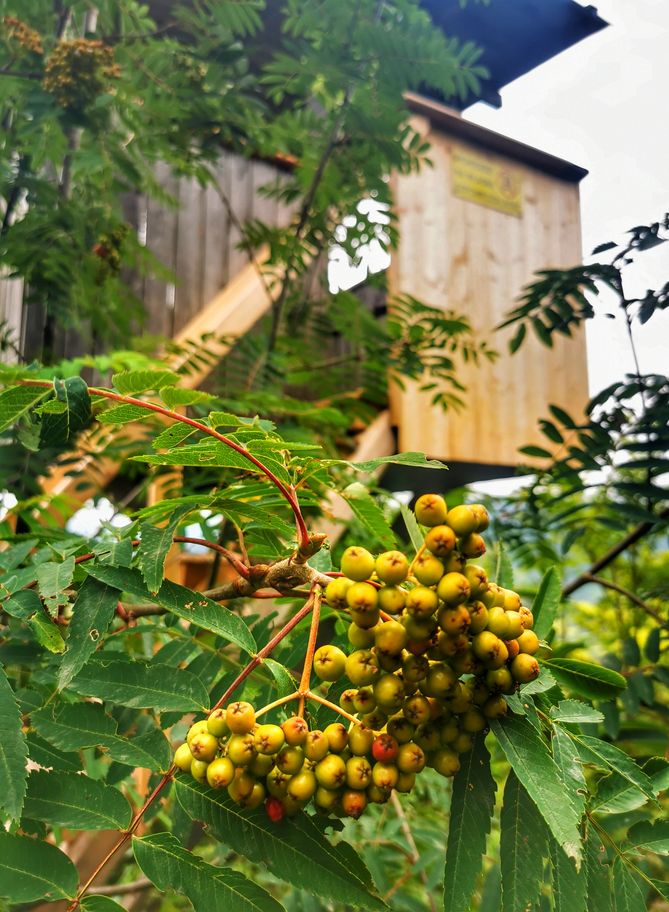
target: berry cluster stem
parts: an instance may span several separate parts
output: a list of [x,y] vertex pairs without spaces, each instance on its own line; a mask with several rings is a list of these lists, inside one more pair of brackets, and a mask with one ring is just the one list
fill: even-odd
[[308,693],[319,626],[320,620],[320,613],[322,594],[322,590],[320,586],[316,586],[314,590],[313,610],[308,643],[301,677],[298,689],[299,699],[298,716],[302,717],[304,713],[305,701],[305,697]]
[[[139,826],[144,815],[165,788],[172,780],[177,768],[173,764],[164,775],[141,807],[136,811],[128,828],[120,834],[120,838],[98,865],[86,881],[80,888],[75,898],[67,908],[67,912],[76,912],[82,899],[103,869],[132,836]],[[317,598],[320,608],[320,589],[314,588],[303,606],[252,659],[227,689],[223,695],[211,710],[209,714],[224,704],[246,678],[313,609]],[[297,693],[282,699],[276,705],[298,697]],[[272,708],[272,704],[264,710]]]
[[317,592],[314,588],[303,606],[252,659],[239,674],[212,708],[210,713],[219,708],[226,703],[232,694],[240,685],[276,647],[313,609]]
[[266,705],[256,712],[255,715],[256,719],[277,707],[286,703],[300,698],[300,693],[296,691],[291,694],[278,699]]

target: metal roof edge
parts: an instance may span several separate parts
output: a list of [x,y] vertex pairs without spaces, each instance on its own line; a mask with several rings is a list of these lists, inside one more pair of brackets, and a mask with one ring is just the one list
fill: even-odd
[[405,93],[404,97],[408,107],[413,112],[424,116],[451,135],[487,150],[503,154],[529,165],[543,172],[572,183],[579,183],[589,173],[587,169],[561,158],[462,118],[459,112],[447,106],[421,95],[414,93]]

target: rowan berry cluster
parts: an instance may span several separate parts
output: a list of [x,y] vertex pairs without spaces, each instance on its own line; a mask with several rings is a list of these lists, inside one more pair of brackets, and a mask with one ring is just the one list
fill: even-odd
[[2,22],[7,31],[8,38],[27,51],[38,55],[43,55],[43,48],[40,34],[26,23],[18,18],[13,16],[4,16]]
[[194,724],[175,756],[177,766],[214,788],[225,788],[240,805],[252,808],[264,803],[273,820],[295,813],[312,799],[319,811],[358,818],[368,804],[388,801],[392,791],[410,792],[417,774],[427,765],[448,778],[460,769],[460,755],[471,749],[474,735],[507,712],[506,696],[539,675],[539,665],[534,655],[541,644],[532,629],[534,618],[517,593],[490,582],[483,568],[467,561],[482,555],[486,548],[480,533],[488,527],[489,516],[481,505],[447,507],[441,495],[420,496],[415,507],[417,521],[427,528],[422,547],[412,562],[400,551],[388,551],[375,558],[364,547],[350,547],[342,554],[341,575],[327,585],[324,598],[332,608],[350,613],[349,655],[335,645],[323,645],[313,654],[313,671],[322,682],[348,681],[351,685],[338,700],[347,724],[336,722],[321,730],[312,730],[299,714],[279,724],[257,724],[254,706],[242,701],[214,711],[208,719]]
[[44,89],[52,95],[60,106],[71,111],[83,112],[101,95],[110,91],[110,81],[120,75],[120,68],[114,62],[114,49],[99,40],[77,38],[59,41],[47,59],[43,84]]

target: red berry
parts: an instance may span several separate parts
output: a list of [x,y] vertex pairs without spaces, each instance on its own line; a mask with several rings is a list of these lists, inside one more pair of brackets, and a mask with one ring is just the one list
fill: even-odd
[[284,816],[284,809],[281,801],[272,795],[265,800],[265,807],[268,817],[274,822],[279,822]]
[[399,745],[395,738],[387,734],[381,734],[375,738],[372,747],[372,754],[375,760],[380,762],[387,763],[391,762],[397,757]]

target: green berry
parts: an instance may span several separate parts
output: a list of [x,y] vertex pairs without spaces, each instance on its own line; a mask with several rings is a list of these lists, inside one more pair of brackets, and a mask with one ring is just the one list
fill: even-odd
[[444,498],[437,494],[423,494],[417,500],[414,509],[415,516],[419,523],[423,525],[433,527],[445,522],[447,514],[447,507]]
[[346,656],[344,652],[336,646],[330,645],[325,645],[318,648],[315,652],[313,660],[313,669],[318,678],[324,681],[333,682],[340,679],[344,673],[346,660]]
[[390,585],[396,585],[406,580],[409,568],[409,563],[405,555],[396,550],[391,550],[383,553],[377,557],[375,564],[376,573],[379,579],[383,582]]
[[425,545],[430,552],[438,557],[445,557],[451,553],[456,545],[456,536],[450,526],[444,525],[437,525],[430,529],[425,538]]
[[213,788],[227,788],[233,780],[235,773],[235,768],[229,757],[219,757],[211,762],[207,769],[206,776],[208,784]]
[[361,547],[353,546],[346,549],[341,557],[340,567],[345,576],[354,581],[363,581],[368,579],[374,571],[375,565],[374,559],[370,552]]
[[475,512],[468,506],[463,504],[453,508],[447,513],[446,522],[453,530],[458,537],[467,536],[478,530],[478,522]]
[[191,764],[194,758],[187,743],[184,743],[177,748],[174,755],[174,763],[179,769],[185,772],[190,772]]

